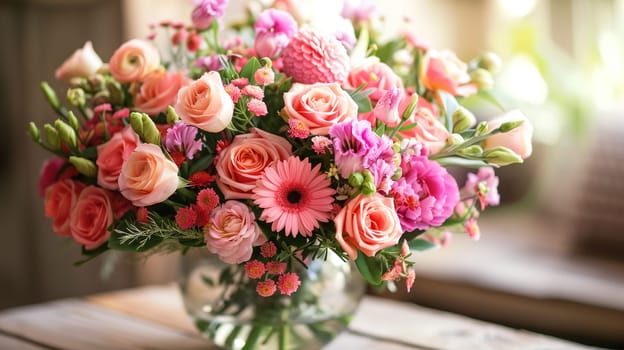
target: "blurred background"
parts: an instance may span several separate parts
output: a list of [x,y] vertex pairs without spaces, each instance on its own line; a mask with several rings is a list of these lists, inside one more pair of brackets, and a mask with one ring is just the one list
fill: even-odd
[[[486,51],[497,51],[505,64],[496,78],[496,96],[507,109],[520,108],[535,125],[534,155],[522,165],[500,169],[502,206],[488,210],[480,222],[482,240],[478,242],[456,235],[446,247],[416,256],[417,280],[411,295],[391,292],[388,296],[515,327],[527,329],[604,347],[624,347],[624,142],[624,0],[397,0],[378,2],[383,36],[407,30],[435,48],[451,48],[465,61]],[[151,283],[166,283],[177,278],[178,256],[142,258],[110,254],[77,268],[71,264],[81,259],[77,245],[55,236],[43,214],[42,202],[36,191],[39,169],[47,154],[30,141],[26,125],[31,120],[40,125],[54,118],[39,91],[39,81],[47,81],[60,92],[64,85],[53,80],[54,69],[88,39],[105,62],[124,40],[148,35],[150,22],[169,19],[187,21],[192,7],[191,0],[0,0],[0,102],[6,118],[0,143],[1,242],[0,247],[0,308]],[[227,19],[239,19],[248,1],[232,0]],[[478,114],[484,117],[491,113],[487,108],[478,108]]]

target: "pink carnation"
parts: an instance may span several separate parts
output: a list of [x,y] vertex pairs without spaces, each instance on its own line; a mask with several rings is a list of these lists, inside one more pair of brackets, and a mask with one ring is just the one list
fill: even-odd
[[349,58],[346,49],[338,40],[333,37],[324,35],[309,29],[305,29],[298,32],[292,39],[289,44],[284,50],[282,56],[284,73],[292,77],[293,81],[306,84],[342,82],[349,73]]
[[281,294],[290,296],[292,293],[296,292],[299,287],[301,283],[300,279],[296,273],[291,272],[283,274],[278,277],[278,288]]

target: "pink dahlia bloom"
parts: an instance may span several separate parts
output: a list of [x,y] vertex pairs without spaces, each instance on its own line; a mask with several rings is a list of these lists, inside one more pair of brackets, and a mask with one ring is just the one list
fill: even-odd
[[271,230],[276,232],[284,230],[286,235],[295,237],[299,234],[306,236],[311,236],[314,229],[319,227],[319,222],[327,222],[330,217],[335,190],[331,188],[331,181],[320,170],[320,164],[313,168],[307,159],[302,160],[292,156],[286,160],[276,162],[273,166],[265,168],[263,176],[257,181],[253,197],[255,204],[264,209],[259,219],[272,224]]
[[434,161],[429,160],[426,156],[409,156],[404,158],[401,165],[403,177],[393,183],[390,193],[394,197],[395,206],[403,230],[407,232],[415,230],[425,230],[433,226],[440,226],[452,213],[459,200],[459,190],[456,182],[447,170]]
[[306,84],[342,82],[349,73],[349,57],[345,48],[336,38],[308,29],[303,29],[296,34],[282,53],[283,65],[283,72],[292,77],[293,81]]

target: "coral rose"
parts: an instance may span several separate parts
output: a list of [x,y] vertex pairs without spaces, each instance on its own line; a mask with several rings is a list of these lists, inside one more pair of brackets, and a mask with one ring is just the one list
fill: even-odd
[[237,135],[231,144],[221,151],[216,166],[218,176],[216,181],[219,188],[226,199],[251,199],[253,195],[252,191],[256,186],[256,181],[264,174],[264,169],[279,160],[285,160],[292,155],[291,145],[286,139],[255,128],[248,134]]
[[144,143],[136,147],[134,151],[123,164],[119,178],[119,189],[123,196],[132,202],[133,205],[140,207],[152,205],[163,201],[173,194],[176,190],[179,182],[177,165],[165,157],[161,149],[156,145]]
[[64,179],[53,184],[48,187],[45,192],[44,200],[45,216],[53,219],[52,228],[54,232],[60,235],[67,236],[71,235],[70,224],[70,216],[80,193],[85,186],[83,183],[69,179]]
[[351,260],[355,260],[358,254],[358,250],[371,258],[380,250],[397,244],[402,234],[401,226],[394,207],[394,203],[392,198],[385,197],[377,192],[370,196],[366,196],[361,194],[347,202],[334,219],[336,227],[336,239]]
[[90,41],[87,41],[82,48],[75,51],[69,58],[64,61],[60,67],[55,70],[55,78],[59,80],[69,81],[73,78],[83,78],[88,77],[96,73],[99,68],[103,66],[103,62],[94,50]]
[[38,194],[43,197],[47,188],[56,182],[61,180],[70,178],[78,174],[77,170],[72,166],[68,166],[68,162],[65,158],[53,157],[45,161],[40,171],[38,186]]
[[446,141],[450,135],[448,131],[442,123],[433,114],[428,108],[420,108],[417,112],[410,116],[404,125],[409,125],[416,124],[416,126],[410,129],[402,131],[399,131],[399,135],[404,138],[410,138],[419,141],[426,145],[429,154],[434,154],[439,152],[445,145]]
[[136,110],[151,115],[155,115],[166,110],[168,105],[173,105],[180,89],[186,84],[187,80],[182,72],[169,73],[163,70],[156,70],[145,77],[138,93],[134,97],[134,106]]
[[195,126],[202,130],[215,133],[224,130],[230,122],[232,118],[234,109],[234,103],[224,87],[218,72],[212,71],[202,75],[202,77],[191,84],[179,90],[177,100],[175,107],[176,112],[185,123]]
[[453,95],[466,96],[476,93],[477,89],[476,85],[472,84],[468,84],[471,78],[467,72],[467,65],[458,58],[455,53],[449,50],[436,51],[430,48],[425,55],[422,62],[420,76],[422,82],[425,87],[430,90],[443,90]]
[[70,222],[71,235],[75,241],[89,249],[94,249],[106,242],[110,236],[109,226],[113,223],[114,215],[108,191],[96,186],[89,186],[82,190],[72,211]]
[[518,110],[513,110],[498,117],[488,122],[488,130],[490,131],[499,127],[506,122],[519,121],[523,121],[522,125],[506,133],[501,133],[491,136],[484,141],[484,149],[487,150],[498,146],[502,146],[508,148],[518,155],[523,159],[528,158],[532,153],[532,145],[531,141],[533,132],[533,126],[523,113]]
[[249,207],[238,201],[231,200],[226,202],[212,211],[209,224],[205,226],[204,235],[208,250],[213,253],[216,253],[223,262],[230,264],[237,264],[250,260],[254,246],[259,246],[266,242],[266,238],[257,224],[255,218],[254,214]]
[[401,78],[387,65],[375,57],[369,57],[356,66],[351,69],[346,80],[343,82],[343,86],[348,89],[357,89],[364,83],[364,90],[371,89],[374,91],[368,96],[374,103],[381,99],[387,90],[396,89],[403,90],[403,84]]
[[146,41],[138,39],[133,39],[121,45],[114,53],[109,62],[109,71],[117,81],[124,83],[141,81],[151,72],[160,67],[160,58],[157,50],[152,44]]
[[128,159],[130,155],[141,142],[139,137],[129,125],[120,132],[114,134],[109,141],[96,147],[98,155],[96,162],[98,168],[97,183],[102,187],[111,190],[119,190],[118,180],[124,161]]
[[312,135],[328,135],[330,127],[336,124],[357,119],[357,105],[345,90],[343,90],[338,83],[319,83],[308,85],[295,83],[288,92],[283,95],[285,104],[282,114],[287,118],[302,122],[309,130]]

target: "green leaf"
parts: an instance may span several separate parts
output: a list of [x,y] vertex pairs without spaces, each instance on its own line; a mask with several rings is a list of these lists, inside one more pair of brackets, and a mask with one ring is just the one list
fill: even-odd
[[453,157],[446,157],[435,160],[441,165],[444,166],[456,166],[468,168],[478,168],[483,167],[489,165],[485,161],[476,159],[466,159],[466,158],[451,156]]
[[382,136],[385,133],[386,127],[385,123],[381,123],[377,128],[376,131],[375,131],[378,136]]
[[435,244],[427,240],[420,238],[418,238],[408,242],[408,245],[411,250],[416,251],[424,251],[432,249],[437,247]]
[[371,284],[376,286],[381,285],[382,269],[382,264],[379,260],[374,257],[368,257],[358,250],[358,255],[355,263],[360,272],[366,281]]
[[204,276],[202,274],[201,278],[204,284],[208,285],[209,286],[214,286],[215,284],[211,277]]
[[358,113],[367,113],[372,111],[373,107],[370,98],[368,97],[373,91],[372,89],[362,90],[363,86],[362,86],[355,90],[347,90],[347,91],[358,107]]
[[86,256],[86,258],[75,262],[72,264],[75,266],[79,266],[87,262],[92,260],[109,249],[107,245],[108,244],[103,244],[98,247],[94,249],[88,249],[84,246],[82,246],[81,251],[82,255]]
[[209,167],[212,163],[214,159],[214,155],[213,154],[209,154],[202,157],[197,160],[194,160],[191,165],[189,171],[189,175],[191,175],[197,172],[205,169]]
[[85,149],[80,153],[80,155],[81,157],[89,159],[96,159],[97,157],[97,151],[96,147],[90,147]]
[[399,129],[401,131],[406,131],[414,128],[419,124],[417,123],[412,123],[410,124],[406,124],[402,125]]
[[143,252],[148,250],[161,243],[163,240],[161,237],[155,236],[150,237],[143,245],[139,240],[122,242],[121,235],[117,230],[124,231],[126,230],[127,226],[131,221],[129,220],[122,220],[118,225],[116,229],[112,231],[111,237],[108,242],[108,248],[115,250],[137,252]]
[[437,93],[442,104],[443,115],[445,116],[446,123],[446,127],[449,132],[452,132],[453,124],[453,114],[459,106],[457,99],[452,95],[442,90],[438,90]]
[[245,65],[241,70],[240,75],[242,77],[244,77],[248,79],[251,83],[255,83],[254,74],[257,70],[261,68],[262,66],[258,59],[256,57],[252,57]]

